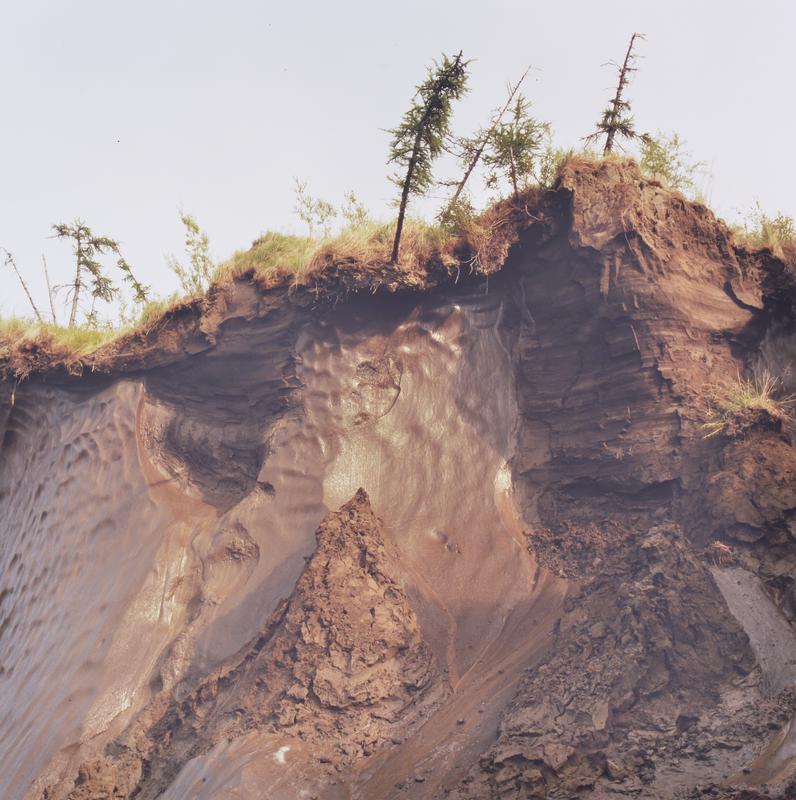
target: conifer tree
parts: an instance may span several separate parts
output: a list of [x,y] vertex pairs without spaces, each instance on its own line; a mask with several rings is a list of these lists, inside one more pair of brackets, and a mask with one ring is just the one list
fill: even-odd
[[487,169],[487,186],[494,189],[503,178],[510,183],[515,198],[526,184],[529,178],[534,175],[536,161],[542,150],[549,132],[549,126],[534,119],[529,113],[530,104],[520,93],[514,103],[509,121],[501,122],[494,126],[490,134],[487,148],[483,156],[484,165]]
[[612,152],[617,135],[630,139],[638,138],[643,135],[636,133],[634,121],[630,113],[630,103],[622,97],[629,80],[631,73],[638,69],[634,66],[637,58],[633,51],[637,39],[644,38],[643,34],[633,32],[622,66],[617,65],[619,77],[615,94],[609,105],[603,112],[596,131],[586,138],[587,141],[596,141],[604,134],[606,138],[603,153],[604,157]]
[[392,135],[388,163],[396,163],[402,170],[390,178],[401,190],[398,218],[390,262],[395,264],[398,258],[402,231],[408,202],[410,195],[424,195],[433,183],[432,163],[442,152],[449,132],[452,101],[459,99],[467,90],[467,67],[469,62],[462,60],[462,52],[452,59],[443,54],[442,62],[429,69],[427,79],[416,87],[416,93],[412,104],[398,127],[389,131]]
[[74,240],[73,253],[75,257],[75,277],[69,288],[72,293],[72,301],[69,322],[70,328],[75,326],[81,292],[89,290],[94,302],[99,299],[110,303],[118,293],[118,288],[106,274],[98,257],[107,254],[116,255],[116,266],[122,273],[122,279],[132,287],[136,302],[146,302],[149,290],[135,278],[130,266],[121,254],[119,244],[116,240],[101,236],[96,236],[84,222],[77,218],[72,224],[60,223],[52,226],[55,233],[55,238]]
[[455,208],[463,191],[467,181],[477,165],[496,127],[500,125],[515,96],[531,68],[529,67],[514,86],[510,88],[508,99],[502,108],[494,118],[488,128],[479,130],[472,138],[463,137],[458,140],[460,151],[459,158],[463,161],[465,170],[461,179],[456,185],[454,193],[449,202],[450,207]]

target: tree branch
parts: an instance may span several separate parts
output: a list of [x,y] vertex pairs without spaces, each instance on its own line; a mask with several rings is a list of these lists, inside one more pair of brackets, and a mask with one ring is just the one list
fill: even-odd
[[5,247],[1,248],[5,254],[5,265],[9,265],[13,268],[28,299],[35,315],[40,323],[45,323],[36,305],[25,281],[17,266],[13,256]]

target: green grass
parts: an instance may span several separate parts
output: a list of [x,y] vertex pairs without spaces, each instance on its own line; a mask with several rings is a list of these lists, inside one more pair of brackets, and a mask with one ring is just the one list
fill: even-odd
[[165,312],[181,299],[174,295],[162,300],[149,301],[134,314],[123,313],[118,323],[93,326],[84,324],[68,327],[50,323],[42,323],[33,318],[15,317],[0,319],[0,360],[19,361],[20,354],[37,350],[48,353],[51,359],[75,360],[88,355],[103,346],[134,330],[149,328],[162,318]]
[[780,391],[781,387],[780,379],[767,372],[748,378],[743,378],[739,376],[735,382],[722,390],[714,389],[711,393],[710,401],[713,408],[712,414],[715,418],[704,425],[706,432],[705,438],[710,438],[719,434],[726,430],[734,420],[748,411],[763,411],[775,418],[784,419],[789,417],[796,398],[792,396],[783,396]]
[[790,248],[796,246],[796,222],[794,218],[780,212],[773,217],[764,213],[758,201],[743,223],[733,227],[734,232],[741,243],[753,247],[768,247],[777,256],[782,257],[785,248]]
[[[267,232],[254,241],[250,249],[237,252],[217,268],[215,280],[221,282],[230,280],[250,270],[264,278],[270,278],[280,273],[292,274],[297,284],[327,263],[353,261],[363,266],[388,264],[396,223],[382,223],[368,220],[354,226],[348,226],[335,236],[315,238],[271,232]],[[397,267],[406,270],[420,270],[433,258],[445,258],[458,237],[439,226],[411,217],[405,221]]]
[[[366,221],[344,229],[336,236],[315,238],[268,232],[259,237],[248,250],[238,252],[217,268],[213,284],[224,284],[249,271],[267,281],[282,273],[293,276],[294,283],[301,283],[328,263],[354,264],[361,267],[385,265],[389,260],[395,225]],[[193,298],[174,295],[164,299],[151,301],[141,308],[132,309],[122,308],[117,325],[90,326],[83,324],[71,328],[20,317],[0,319],[0,359],[10,360],[33,348],[50,353],[53,358],[77,359],[133,330],[149,328],[158,321],[171,306]],[[417,219],[408,219],[405,224],[398,267],[404,270],[423,270],[433,258],[443,259],[456,240],[455,235]]]
[[48,323],[40,323],[35,320],[17,317],[0,320],[0,357],[10,345],[22,345],[26,342],[34,343],[45,342],[62,347],[77,357],[88,353],[100,346],[115,339],[126,330],[112,327],[100,328],[78,326],[71,328]]

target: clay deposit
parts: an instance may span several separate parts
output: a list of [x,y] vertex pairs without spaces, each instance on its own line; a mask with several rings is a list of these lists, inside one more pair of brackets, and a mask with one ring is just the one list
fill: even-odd
[[571,162],[553,189],[511,210],[499,267],[429,265],[426,273],[394,274],[384,265],[329,264],[302,287],[244,277],[172,312],[154,326],[78,361],[31,348],[4,362],[0,422],[0,797],[30,800],[315,798],[327,800],[594,798],[796,797],[796,458],[788,416],[755,411],[733,418],[718,435],[705,437],[715,402],[740,372],[765,368],[786,375],[794,350],[796,280],[792,267],[768,251],[745,251],[707,209],[641,177],[632,162]]

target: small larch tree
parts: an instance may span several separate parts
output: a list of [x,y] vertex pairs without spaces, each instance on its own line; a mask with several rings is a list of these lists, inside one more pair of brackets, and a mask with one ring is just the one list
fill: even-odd
[[172,255],[167,260],[169,267],[177,277],[182,291],[188,295],[200,295],[207,291],[211,283],[216,266],[210,254],[210,247],[207,233],[201,229],[195,218],[190,214],[180,211],[179,215],[185,231],[185,251],[188,264],[184,264]]
[[116,266],[122,274],[122,280],[131,286],[136,302],[145,303],[148,296],[148,287],[140,283],[135,277],[130,266],[122,256],[118,242],[107,237],[95,235],[83,220],[77,219],[72,224],[60,223],[53,226],[56,238],[74,241],[73,252],[75,259],[75,273],[73,282],[67,285],[72,295],[69,328],[75,327],[81,294],[88,291],[93,301],[100,300],[111,303],[119,290],[107,274],[99,258],[109,254],[116,257]]
[[642,138],[639,164],[643,173],[662,181],[672,188],[685,193],[695,190],[697,175],[706,168],[703,161],[692,161],[683,141],[676,132],[666,135],[660,132],[655,136],[648,135]]
[[618,69],[618,81],[614,97],[604,111],[597,125],[597,130],[585,139],[588,141],[596,141],[605,134],[605,140],[603,155],[607,156],[612,152],[617,135],[628,139],[635,139],[641,136],[635,129],[635,124],[630,112],[630,104],[624,97],[624,91],[629,81],[631,74],[638,69],[634,66],[638,58],[633,51],[637,39],[644,39],[643,34],[633,33],[623,62],[621,66],[614,64]]
[[296,198],[295,212],[302,221],[307,225],[308,235],[312,238],[319,229],[323,237],[329,237],[331,233],[331,223],[337,215],[337,209],[328,201],[314,197],[308,193],[306,182],[294,177],[294,191]]
[[520,93],[515,99],[509,120],[505,122],[499,122],[491,131],[486,149],[483,155],[483,161],[487,171],[487,187],[496,188],[503,179],[511,185],[514,198],[527,184],[529,179],[534,176],[537,161],[544,148],[549,132],[549,125],[538,121],[529,114],[530,104]]
[[482,156],[490,140],[495,129],[500,125],[514,98],[530,70],[529,66],[514,86],[510,88],[508,99],[486,129],[481,129],[472,137],[462,137],[457,141],[460,150],[459,157],[463,164],[464,170],[462,178],[456,183],[454,192],[449,202],[450,208],[455,209],[460,200],[466,184]]
[[441,63],[436,63],[428,71],[427,79],[417,86],[414,101],[398,127],[389,131],[392,135],[388,163],[395,163],[401,170],[390,178],[401,190],[397,223],[390,262],[394,265],[398,259],[402,229],[410,196],[423,196],[433,184],[432,163],[443,152],[449,132],[452,102],[462,97],[467,90],[467,69],[469,62],[462,60],[462,52],[451,59],[443,53]]

